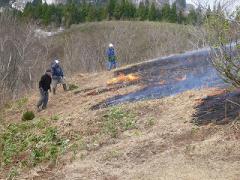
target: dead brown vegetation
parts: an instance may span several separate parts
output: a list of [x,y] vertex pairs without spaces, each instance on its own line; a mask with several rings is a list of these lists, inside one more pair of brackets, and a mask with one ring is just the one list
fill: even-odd
[[[68,72],[76,72],[80,71],[85,72],[93,72],[105,70],[106,62],[106,57],[105,53],[109,43],[113,43],[116,49],[118,66],[121,66],[131,64],[158,57],[177,53],[181,53],[185,51],[194,49],[198,47],[202,47],[203,43],[195,34],[197,30],[193,28],[195,27],[166,23],[140,22],[123,22],[106,22],[90,23],[74,26],[71,29],[60,35],[55,37],[53,46],[56,45],[63,48],[64,53],[62,57],[64,65]],[[54,54],[58,54],[61,52],[57,52]]]
[[41,60],[46,59],[46,55],[48,51],[46,46],[39,39],[35,37],[34,31],[36,27],[31,24],[27,24],[23,23],[17,21],[17,19],[7,14],[0,16],[0,105],[8,100],[12,98],[17,98],[21,95],[26,92],[30,89],[34,87],[36,80],[39,76],[43,69],[46,65],[45,61]]
[[184,51],[194,49],[193,43],[197,41],[200,48],[202,45],[197,36],[193,36],[193,27],[166,23],[140,22],[107,22],[89,23],[75,26],[65,32],[53,37],[38,38],[34,32],[37,27],[32,24],[22,24],[15,19],[7,16],[1,16],[0,21],[1,26],[0,31],[1,36],[0,40],[1,48],[0,58],[1,68],[0,80],[1,86],[1,104],[13,98],[15,99],[25,92],[32,88],[36,88],[37,82],[40,76],[50,64],[53,58],[60,58],[61,62],[66,74],[70,76],[77,72],[93,72],[105,70],[106,62],[106,58],[105,54],[106,48],[110,42],[114,44],[117,52],[117,56],[118,66],[139,62],[144,60],[175,53],[180,53]]

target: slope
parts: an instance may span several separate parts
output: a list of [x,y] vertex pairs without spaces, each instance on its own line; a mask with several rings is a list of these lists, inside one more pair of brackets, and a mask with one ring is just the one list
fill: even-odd
[[[15,169],[17,173],[13,174],[8,167],[2,168],[1,178],[11,175],[11,177],[17,176],[18,179],[135,179],[237,179],[239,176],[239,159],[240,155],[239,148],[239,123],[237,121],[221,126],[211,123],[205,126],[197,126],[192,123],[193,116],[197,110],[195,107],[208,95],[220,93],[221,92],[215,89],[196,90],[188,91],[178,95],[160,99],[148,100],[92,111],[89,107],[117,94],[123,94],[135,91],[142,85],[135,84],[121,88],[108,91],[101,93],[92,93],[98,88],[106,87],[106,82],[113,76],[111,72],[104,72],[96,74],[80,74],[68,79],[69,83],[77,85],[79,88],[72,91],[64,92],[59,88],[56,96],[51,95],[48,109],[39,113],[35,112],[36,117],[32,122],[45,119],[49,120],[47,126],[53,126],[57,127],[59,134],[69,140],[66,151],[58,156],[54,163],[51,161],[44,161],[32,167],[19,166],[19,162],[14,161]],[[22,123],[20,120],[21,114],[27,109],[31,110],[35,108],[35,104],[37,100],[37,95],[34,91],[33,95],[29,95],[27,102],[22,104],[20,108],[15,108],[14,103],[4,110],[4,123],[7,125],[14,123]]]

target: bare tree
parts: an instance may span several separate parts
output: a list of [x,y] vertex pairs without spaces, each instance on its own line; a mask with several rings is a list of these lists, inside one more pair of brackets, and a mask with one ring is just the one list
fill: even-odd
[[36,79],[39,75],[39,74],[43,69],[42,63],[47,53],[47,48],[35,35],[35,26],[31,24],[25,24],[16,20],[17,19],[8,14],[1,14],[0,19],[0,104],[4,103],[8,100],[12,98],[16,98],[26,92],[35,85]]
[[232,15],[237,13],[235,12],[229,12],[231,8],[228,7],[235,1],[225,1],[221,4],[219,1],[215,1],[215,7],[210,14],[206,17],[204,25],[204,29],[205,33],[204,32],[205,39],[211,49],[210,59],[225,81],[226,81],[237,87],[240,86],[240,46],[239,36],[240,30],[240,23],[237,18]]

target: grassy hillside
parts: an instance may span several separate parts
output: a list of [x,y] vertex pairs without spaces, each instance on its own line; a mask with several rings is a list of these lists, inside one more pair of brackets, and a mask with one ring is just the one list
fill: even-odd
[[[21,25],[21,23],[16,24],[14,19],[4,17],[0,20],[0,24],[4,24],[4,28],[0,29],[4,39],[0,40],[4,46],[5,51],[1,55],[2,60],[0,63],[4,70],[0,77],[5,82],[1,82],[0,99],[0,106],[12,98],[19,98],[22,94],[27,93],[32,88],[37,88],[37,83],[41,75],[50,64],[55,57],[60,58],[66,75],[71,77],[74,73],[85,72],[98,72],[106,69],[106,59],[105,52],[110,42],[114,44],[117,52],[117,56],[118,66],[122,66],[143,61],[149,59],[167,55],[174,53],[178,53],[204,46],[199,36],[200,31],[191,26],[154,22],[138,22],[120,21],[89,23],[74,26],[60,34],[52,37],[39,38],[35,36],[34,31],[37,27],[28,25]],[[6,41],[9,37],[12,41]],[[14,59],[9,58],[14,55]],[[9,67],[9,62],[11,62]]]
[[218,126],[214,123],[204,126],[197,126],[191,123],[193,116],[197,111],[195,107],[205,99],[207,95],[216,94],[216,89],[196,90],[185,92],[176,96],[167,97],[162,99],[148,100],[91,111],[90,107],[106,99],[114,96],[132,92],[142,88],[141,83],[119,89],[115,91],[109,91],[101,93],[92,93],[94,87],[105,87],[107,80],[112,77],[112,73],[98,73],[92,74],[76,75],[70,82],[80,87],[74,91],[64,92],[59,88],[55,97],[51,93],[48,109],[39,113],[35,111],[35,118],[30,121],[21,121],[22,113],[28,110],[34,110],[38,95],[34,94],[8,105],[2,112],[4,116],[0,124],[0,179],[90,179],[173,179],[177,177],[184,179],[239,179],[239,168],[240,146],[239,141],[240,125],[238,120],[226,125]]
[[74,26],[62,34],[54,38],[53,44],[58,46],[52,51],[52,55],[60,55],[64,61],[64,65],[68,72],[76,72],[80,71],[85,72],[89,72],[105,70],[106,57],[105,52],[107,47],[110,42],[114,44],[116,49],[119,66],[130,64],[161,56],[169,55],[175,53],[179,53],[199,47],[203,46],[201,41],[196,34],[199,33],[194,27],[167,23],[147,22],[116,22],[106,22],[90,23]]

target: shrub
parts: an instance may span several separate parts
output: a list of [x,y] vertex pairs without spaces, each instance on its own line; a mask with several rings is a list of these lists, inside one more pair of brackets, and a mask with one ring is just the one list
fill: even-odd
[[69,91],[71,91],[79,88],[77,85],[73,84],[69,84]]
[[22,117],[22,121],[26,121],[31,120],[35,118],[35,115],[33,111],[27,111],[23,113]]

